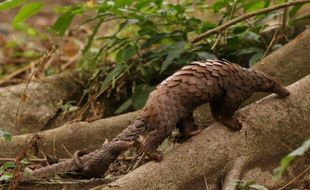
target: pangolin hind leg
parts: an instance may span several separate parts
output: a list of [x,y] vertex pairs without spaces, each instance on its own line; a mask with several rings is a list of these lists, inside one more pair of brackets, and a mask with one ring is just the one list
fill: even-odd
[[165,139],[168,136],[164,127],[159,127],[161,128],[156,128],[152,131],[151,131],[143,142],[142,145],[142,149],[151,160],[160,161],[163,159],[163,154],[162,152],[157,150],[157,149]]
[[200,127],[195,125],[194,122],[194,120],[192,114],[191,115],[185,118],[180,120],[177,124],[177,127],[179,130],[180,135],[176,137],[176,142],[182,142],[197,134],[202,131],[201,130]]
[[233,98],[229,96],[225,96],[225,97],[219,100],[211,102],[210,105],[210,107],[213,118],[219,121],[227,127],[234,131],[237,131],[241,129],[242,127],[242,125],[239,119],[235,116],[234,115],[235,112],[238,108],[241,103],[241,102],[236,100]]

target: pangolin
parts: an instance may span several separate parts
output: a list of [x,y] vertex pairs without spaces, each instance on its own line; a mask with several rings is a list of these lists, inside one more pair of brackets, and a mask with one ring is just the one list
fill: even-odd
[[286,88],[266,74],[262,72],[244,68],[239,65],[219,60],[208,60],[205,62],[193,62],[185,66],[160,83],[153,92],[151,92],[145,105],[133,123],[130,125],[108,143],[103,144],[102,148],[93,155],[92,158],[83,163],[80,162],[79,158],[75,158],[83,171],[93,176],[99,176],[103,174],[122,151],[130,147],[137,139],[141,134],[147,134],[142,144],[142,149],[150,159],[158,161],[162,160],[162,153],[157,150],[158,146],[171,134],[173,129],[177,127],[182,135],[186,135],[196,130],[191,123],[193,110],[198,106],[204,103],[210,103],[211,112],[214,118],[232,130],[240,130],[242,125],[238,118],[234,117],[234,114],[240,104],[246,99],[250,97],[252,93],[259,91],[275,93],[284,98],[290,94]]

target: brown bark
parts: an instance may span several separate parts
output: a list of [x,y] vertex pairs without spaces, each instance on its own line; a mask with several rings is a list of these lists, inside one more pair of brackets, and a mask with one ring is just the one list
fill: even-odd
[[[59,157],[70,157],[66,151],[71,151],[72,155],[76,150],[86,149],[84,150],[93,150],[101,145],[104,141],[106,137],[112,137],[117,135],[123,128],[127,126],[138,112],[133,112],[117,116],[108,118],[96,121],[90,123],[86,122],[72,122],[64,125],[64,126],[50,130],[44,131],[39,133],[43,138],[45,144],[41,147],[43,152]],[[13,157],[21,151],[24,147],[26,140],[30,138],[33,134],[27,134],[23,135],[13,136],[12,141],[8,143],[1,139],[0,142],[0,157]]]
[[150,162],[102,188],[98,187],[94,189],[114,190],[127,189],[125,190],[136,189],[205,189],[205,182],[206,180],[210,189],[219,189],[219,183],[226,174],[228,181],[233,176],[240,177],[248,171],[261,163],[261,166],[265,166],[276,160],[298,146],[310,136],[310,132],[309,128],[310,122],[310,94],[305,92],[310,92],[310,75],[290,86],[289,89],[292,94],[286,99],[281,99],[274,95],[269,96],[262,100],[248,106],[239,111],[238,116],[242,118],[243,128],[240,132],[234,132],[230,131],[219,123],[215,123],[196,136],[185,143],[178,146],[166,154],[163,161],[159,163],[154,162]]
[[[63,147],[64,145],[69,151],[73,152],[79,149],[85,149],[89,150],[100,147],[104,138],[112,138],[126,127],[128,123],[130,123],[137,112],[134,112],[133,114],[117,116],[112,118],[112,120],[108,119],[104,119],[89,123],[83,122],[70,123],[58,129],[51,130],[40,133],[47,138],[46,141],[47,143],[44,149],[47,153],[54,154],[54,149],[56,152],[58,157],[69,157]],[[254,68],[265,72],[271,74],[271,76],[285,84],[289,84],[301,78],[310,73],[310,64],[308,64],[308,60],[310,60],[309,47],[310,49],[310,29],[308,29],[294,40],[270,55],[257,64]],[[0,138],[0,157],[11,157],[17,154],[22,148],[26,139],[33,134],[18,136],[14,136],[10,143],[6,143]],[[212,119],[208,110],[208,104],[199,108],[195,112],[195,119],[197,123],[202,123],[206,124],[211,123]],[[253,102],[259,97],[257,97],[247,102]]]
[[9,132],[14,135],[27,132],[28,133],[39,131],[43,129],[49,122],[49,121],[55,117],[59,108],[59,104],[64,103],[68,100],[72,100],[82,94],[83,87],[77,79],[79,75],[70,73],[65,73],[60,75],[49,77],[45,79],[32,81],[28,84],[26,83],[3,88],[0,89],[0,111],[1,129]]

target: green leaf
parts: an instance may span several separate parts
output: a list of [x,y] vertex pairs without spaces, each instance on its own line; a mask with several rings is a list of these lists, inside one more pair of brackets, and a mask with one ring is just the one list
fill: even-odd
[[118,29],[115,33],[114,35],[118,34],[118,33],[124,29],[125,27],[139,23],[139,20],[137,19],[127,19],[127,20],[123,22],[120,24],[119,25]]
[[218,2],[214,3],[212,7],[214,12],[217,13],[220,9],[224,8],[227,4],[225,1],[219,0],[221,1],[216,1]]
[[273,50],[271,51],[275,51],[283,46],[282,44],[276,43],[278,44],[274,44],[271,49]]
[[24,32],[30,36],[37,37],[38,35],[38,33],[35,28],[32,27],[27,24],[28,23],[22,22],[18,22],[20,23],[14,24],[14,29],[19,30]]
[[7,169],[11,168],[15,168],[15,163],[13,162],[6,162],[0,167],[0,171],[2,172]]
[[132,0],[114,0],[115,6],[118,7],[122,7],[129,6],[132,2]]
[[293,6],[289,12],[289,16],[291,17],[295,16],[295,15],[298,11],[303,5],[304,4],[300,4],[300,5]]
[[235,34],[239,34],[246,31],[248,28],[248,26],[243,25],[239,25],[241,26],[238,26],[233,29],[233,33]]
[[126,67],[124,64],[118,64],[107,76],[101,85],[101,90],[103,90],[107,88],[113,80],[115,80],[123,71]]
[[256,10],[261,9],[265,7],[265,2],[263,1],[259,1],[256,0],[252,1],[248,1],[248,2],[243,4],[243,9],[244,7],[245,12],[251,12]]
[[6,142],[7,142],[11,141],[12,137],[12,135],[8,132],[4,131],[0,129],[0,136],[2,136]]
[[249,185],[249,187],[257,190],[267,190],[269,189],[265,187],[265,186],[257,184],[252,184],[254,185]]
[[158,33],[160,34],[156,34],[154,35],[150,38],[146,40],[142,46],[142,49],[147,48],[154,44],[159,42],[161,40],[169,36],[165,33]]
[[145,7],[149,6],[150,3],[149,0],[139,0],[141,1],[136,1],[134,7],[138,9],[141,9]]
[[206,21],[202,23],[199,30],[202,32],[204,32],[208,30],[212,29],[216,27],[216,24],[212,23],[208,21]]
[[167,69],[170,64],[171,64],[174,59],[179,58],[182,53],[185,52],[185,47],[187,43],[184,41],[180,41],[173,44],[166,49],[168,55],[167,56],[161,67],[161,73]]
[[247,31],[241,35],[241,39],[244,40],[255,42],[259,42],[260,40],[260,36],[256,33],[249,31]]
[[73,19],[75,15],[75,14],[71,12],[73,11],[69,11],[65,13],[58,17],[52,28],[53,30],[61,36],[62,36],[66,33],[65,32],[69,26]]
[[73,112],[79,109],[79,107],[77,106],[72,105],[76,102],[74,101],[69,101],[64,104],[60,105],[59,104],[59,108],[63,111],[61,112],[65,112],[68,113]]
[[116,59],[117,63],[126,63],[131,57],[135,55],[138,49],[137,48],[135,45],[129,45],[123,49],[120,50],[116,56]]
[[35,14],[40,10],[43,5],[43,3],[41,2],[31,2],[33,3],[28,3],[23,6],[19,11],[13,20],[13,24],[16,24],[23,21],[29,17]]
[[168,4],[169,13],[171,14],[172,12],[176,14],[175,15],[184,13],[185,11],[184,7],[177,4],[176,5],[174,4]]
[[264,0],[264,8],[268,7],[270,5],[271,1],[272,0]]
[[216,55],[213,54],[205,51],[201,51],[197,53],[199,59],[203,60],[212,59],[217,59]]
[[301,146],[289,154],[289,156],[294,156],[292,157],[301,156],[310,148],[310,139],[309,139],[303,143],[302,146]]
[[274,176],[272,176],[276,179],[280,179],[286,169],[289,165],[297,156],[301,156],[304,155],[307,150],[309,150],[310,146],[310,139],[308,139],[298,148],[283,158],[281,159],[280,166],[273,170]]
[[115,114],[119,114],[127,110],[132,104],[132,99],[131,98],[126,101],[120,106],[116,109]]
[[52,28],[53,30],[61,36],[63,36],[65,32],[69,26],[73,19],[75,15],[83,13],[84,9],[84,7],[76,6],[74,6],[64,10],[68,10],[58,17]]
[[133,93],[131,98],[132,100],[133,107],[137,110],[143,107],[151,91],[153,91],[155,87],[154,86],[150,86],[146,84],[139,84],[135,89],[134,93]]
[[5,1],[0,3],[0,11],[12,8],[19,6],[23,1],[24,3],[24,0],[7,0]]
[[8,174],[4,174],[0,176],[0,182],[7,182],[11,181],[12,177],[12,174],[10,173],[6,173]]
[[238,56],[248,54],[256,53],[261,52],[265,52],[261,49],[256,47],[249,47],[251,48],[247,48],[239,50],[237,54]]
[[254,54],[249,61],[249,65],[252,66],[256,64],[254,63],[256,63],[263,57],[264,53],[265,52],[259,52],[255,54]]
[[227,48],[230,50],[236,50],[238,47],[240,43],[240,38],[239,40],[238,36],[235,36],[231,37],[227,37]]

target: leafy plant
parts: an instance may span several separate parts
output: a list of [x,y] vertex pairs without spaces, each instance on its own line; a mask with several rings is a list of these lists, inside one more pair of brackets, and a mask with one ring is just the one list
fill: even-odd
[[259,184],[258,184],[253,180],[249,181],[243,180],[238,180],[240,179],[233,181],[230,185],[229,183],[229,187],[234,188],[234,186],[236,190],[267,190],[269,189],[264,186]]
[[0,129],[0,136],[3,138],[5,138],[3,139],[7,142],[11,141],[12,137],[12,135],[8,132],[4,131]]
[[59,107],[62,111],[63,112],[69,113],[75,111],[79,109],[79,107],[73,105],[74,102],[75,104],[75,101],[69,101],[64,104],[57,105],[59,106]]
[[15,25],[19,23],[36,14],[42,8],[43,4],[42,2],[27,2],[24,0],[8,0],[1,3],[0,4],[0,11],[1,11],[21,6],[21,7],[13,20],[13,24]]
[[[144,85],[150,87],[154,86],[177,69],[194,60],[219,59],[223,58],[247,66],[253,65],[268,53],[280,46],[280,41],[273,44],[261,37],[260,32],[266,28],[266,20],[279,17],[279,11],[257,16],[245,22],[238,23],[215,36],[211,36],[198,43],[191,43],[192,38],[240,15],[271,6],[272,0],[257,1],[253,0],[236,0],[232,1],[222,0],[217,0],[211,5],[202,0],[192,1],[184,0],[177,3],[160,0],[120,0],[116,1],[104,0],[99,3],[90,2],[69,6],[64,6],[57,9],[60,15],[52,27],[53,31],[61,36],[65,34],[74,17],[78,15],[86,18],[85,23],[93,25],[92,32],[89,36],[78,65],[78,69],[91,71],[95,75],[94,80],[98,79],[98,72],[105,73],[106,77],[99,84],[100,88],[91,86],[99,91],[95,95],[96,99],[101,96],[114,97],[124,103],[117,109],[116,113],[122,112],[129,108],[136,109],[145,103],[145,98],[139,99],[136,93],[141,93],[141,97],[147,96],[150,88],[146,88],[139,91],[134,90],[139,86]],[[43,5],[39,2],[32,2],[17,0],[12,0],[0,4],[0,10],[22,6],[13,23],[22,21],[36,13]],[[216,21],[207,20],[196,16],[197,12],[213,12],[217,17]],[[293,18],[302,5],[290,8],[289,17]],[[109,29],[101,36],[96,35],[101,25]],[[89,17],[84,15],[84,11],[95,11],[96,15]],[[285,2],[282,0],[277,3]]]
[[297,156],[301,156],[305,154],[308,149],[309,151],[310,147],[310,139],[308,139],[298,148],[283,158],[281,159],[280,166],[275,169],[274,170],[274,178],[276,179],[280,179],[285,171],[289,165]]
[[[191,61],[196,60],[202,60],[218,58],[224,58],[233,61],[239,62],[239,56],[250,56],[249,63],[243,66],[253,65],[264,56],[269,44],[258,33],[265,28],[265,19],[269,19],[277,15],[274,11],[269,14],[258,16],[251,21],[246,23],[242,22],[228,29],[218,36],[211,36],[205,40],[197,44],[190,44],[191,38],[237,16],[237,12],[241,12],[245,13],[262,8],[268,7],[271,2],[267,0],[263,2],[241,0],[232,2],[233,1],[218,0],[212,5],[205,6],[205,1],[197,1],[194,3],[190,1],[184,1],[178,4],[174,4],[161,0],[156,0],[148,1],[145,0],[141,1],[104,1],[91,7],[97,11],[97,15],[87,20],[94,23],[94,29],[83,52],[83,57],[80,63],[80,69],[91,68],[96,70],[100,64],[100,56],[110,60],[114,64],[107,64],[102,66],[108,73],[101,85],[101,93],[106,90],[113,89],[125,81],[127,87],[125,95],[131,94],[130,99],[125,99],[123,104],[116,110],[116,114],[122,112],[131,106],[136,109],[140,106],[135,106],[137,103],[134,97],[135,90],[135,86],[146,84],[150,86],[154,86],[177,69]],[[193,10],[198,10],[203,11],[208,11],[212,10],[220,16],[219,23],[214,23],[196,18]],[[97,28],[102,24],[108,26],[111,22],[119,25],[102,36],[95,38]],[[95,52],[94,45],[96,41],[98,48]],[[140,93],[148,94],[150,92],[142,90]],[[220,42],[216,45],[218,38],[220,38]]]
[[2,164],[0,168],[0,188],[6,190],[4,189],[8,189],[8,186],[10,182],[12,179],[13,175],[12,171],[13,171],[15,167],[15,163],[13,162],[6,162]]

